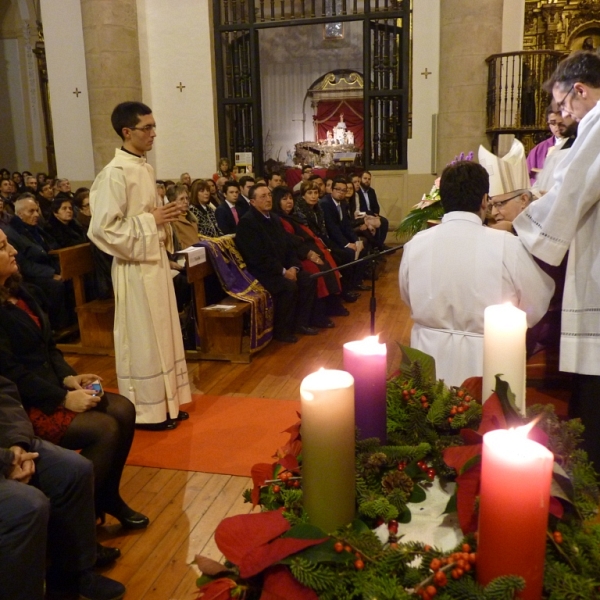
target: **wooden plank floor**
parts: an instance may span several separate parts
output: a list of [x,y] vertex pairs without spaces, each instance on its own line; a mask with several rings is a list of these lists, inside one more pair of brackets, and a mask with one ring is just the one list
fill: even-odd
[[[116,521],[109,518],[104,526],[99,527],[99,537],[103,543],[121,548],[123,556],[106,574],[124,583],[128,589],[126,598],[133,600],[190,600],[194,598],[195,582],[199,572],[190,564],[197,552],[220,561],[221,555],[214,542],[213,533],[217,524],[227,516],[249,512],[250,508],[241,498],[242,491],[251,486],[250,478],[141,467],[126,467],[122,482],[122,495],[131,506],[149,516],[152,522],[147,530],[140,532],[123,532]],[[322,366],[328,368],[342,368],[342,343],[366,337],[370,331],[370,292],[363,292],[357,303],[346,305],[351,313],[350,317],[335,317],[336,327],[313,337],[302,337],[297,344],[289,345],[273,342],[247,365],[235,365],[225,362],[205,361],[187,363],[194,392],[217,395],[241,395],[279,399],[299,399],[299,385],[305,376]],[[398,343],[408,344],[411,324],[408,311],[399,298],[398,271],[400,256],[399,252],[386,260],[376,284],[377,299],[376,330],[388,349],[388,371],[395,369],[399,361]],[[103,376],[105,387],[117,387],[114,357],[68,355],[67,359],[79,373],[94,372]]]

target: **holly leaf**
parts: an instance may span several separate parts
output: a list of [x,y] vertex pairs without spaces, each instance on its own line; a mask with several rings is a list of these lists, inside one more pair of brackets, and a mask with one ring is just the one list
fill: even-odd
[[567,502],[572,505],[574,501],[574,490],[572,482],[566,471],[557,462],[553,462],[553,476],[551,484],[551,496],[558,498]]
[[280,565],[269,568],[265,575],[260,600],[318,600],[318,596],[314,591],[297,581],[286,566]]
[[450,498],[444,510],[443,514],[449,514],[457,512],[457,492],[455,491]]
[[499,375],[495,375],[496,383],[495,392],[499,399],[501,404],[506,423],[505,427],[515,427],[523,424],[523,419],[519,411],[516,406],[514,393],[511,390],[508,382],[502,380]]
[[422,502],[426,500],[426,493],[424,489],[419,485],[415,485],[407,502],[418,503]]
[[412,518],[412,514],[409,507],[405,505],[404,507],[397,518],[397,521],[400,523],[406,524],[411,522]]
[[291,557],[286,558],[279,562],[285,564],[289,564],[297,557],[301,557],[311,562],[316,563],[326,562],[329,563],[346,563],[351,562],[355,559],[354,555],[346,552],[340,553],[336,552],[334,548],[336,540],[331,537],[324,542],[318,545],[307,548]]
[[466,379],[460,387],[460,388],[465,390],[474,398],[480,403],[482,402],[482,398],[483,394],[482,391],[483,377],[472,377],[467,379]]
[[405,467],[404,472],[406,475],[413,479],[417,478],[423,475],[422,468],[421,470],[416,461],[411,462]]
[[432,383],[436,381],[435,359],[431,356],[417,349],[399,344],[402,354],[400,368],[402,372],[405,372],[412,362],[418,362],[420,363],[422,375],[424,380]]
[[301,523],[294,526],[282,535],[282,539],[287,537],[299,539],[321,539],[329,537],[323,530],[313,525],[305,523]]

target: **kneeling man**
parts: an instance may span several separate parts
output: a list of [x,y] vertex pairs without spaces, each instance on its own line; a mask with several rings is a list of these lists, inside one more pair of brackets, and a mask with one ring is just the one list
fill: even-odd
[[400,268],[400,289],[402,298],[410,308],[414,322],[410,345],[435,357],[437,376],[445,380],[447,385],[460,385],[467,377],[483,375],[483,331],[484,311],[487,306],[508,302],[526,312],[528,327],[533,326],[545,315],[555,284],[538,266],[515,235],[482,226],[488,204],[489,176],[484,167],[472,162],[462,161],[446,167],[441,177],[440,194],[445,213],[440,225],[419,233],[405,246]]

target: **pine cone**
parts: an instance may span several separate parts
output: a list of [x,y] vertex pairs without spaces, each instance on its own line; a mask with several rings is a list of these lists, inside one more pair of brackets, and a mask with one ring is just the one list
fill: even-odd
[[402,490],[408,497],[412,492],[414,484],[413,480],[405,473],[400,471],[392,471],[382,478],[382,486],[385,493],[390,494],[393,490],[398,489]]
[[388,459],[387,455],[382,452],[375,452],[369,456],[367,462],[369,466],[379,467],[383,466],[387,463]]

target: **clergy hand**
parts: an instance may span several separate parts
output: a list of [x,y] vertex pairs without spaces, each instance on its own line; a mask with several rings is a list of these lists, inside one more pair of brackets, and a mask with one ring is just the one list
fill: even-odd
[[151,212],[158,226],[167,223],[173,222],[177,220],[179,215],[181,212],[179,208],[175,202],[163,206],[155,207]]
[[13,452],[14,456],[13,462],[6,475],[8,480],[9,479],[15,480],[27,484],[35,472],[35,466],[34,459],[38,458],[39,454],[34,452],[27,452],[19,446],[13,446],[9,449]]
[[100,400],[100,397],[95,395],[95,391],[90,389],[72,390],[68,392],[65,399],[64,406],[70,410],[80,413],[94,408]]

